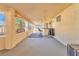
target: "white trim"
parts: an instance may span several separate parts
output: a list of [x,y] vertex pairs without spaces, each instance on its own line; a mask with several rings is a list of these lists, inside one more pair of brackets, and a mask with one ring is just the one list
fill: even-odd
[[66,45],[68,44],[63,41],[55,37],[54,38],[65,46],[68,46]]

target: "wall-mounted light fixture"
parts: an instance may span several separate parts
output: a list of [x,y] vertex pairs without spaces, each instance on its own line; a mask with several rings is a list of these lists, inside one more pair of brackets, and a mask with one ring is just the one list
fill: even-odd
[[59,15],[56,17],[56,21],[59,22],[61,21],[61,15]]

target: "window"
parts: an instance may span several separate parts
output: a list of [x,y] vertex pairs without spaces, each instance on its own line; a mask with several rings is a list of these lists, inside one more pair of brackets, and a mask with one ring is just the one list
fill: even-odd
[[5,35],[5,26],[6,22],[5,24],[6,20],[6,17],[5,12],[1,11],[0,12],[0,36],[3,35]]

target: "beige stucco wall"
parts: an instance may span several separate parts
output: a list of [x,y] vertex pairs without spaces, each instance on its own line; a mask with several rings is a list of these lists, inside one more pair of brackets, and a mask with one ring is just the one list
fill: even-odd
[[[79,4],[74,4],[70,6],[60,13],[55,17],[51,20],[53,21],[54,19],[54,21],[53,25],[55,29],[56,39],[63,43],[65,45],[67,45],[67,43],[79,44]],[[59,15],[61,15],[61,21],[60,22],[56,22],[56,17]]]

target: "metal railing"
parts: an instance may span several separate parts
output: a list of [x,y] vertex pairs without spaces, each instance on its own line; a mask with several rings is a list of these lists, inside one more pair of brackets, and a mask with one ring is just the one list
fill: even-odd
[[79,44],[67,44],[67,55],[70,56],[79,56]]

